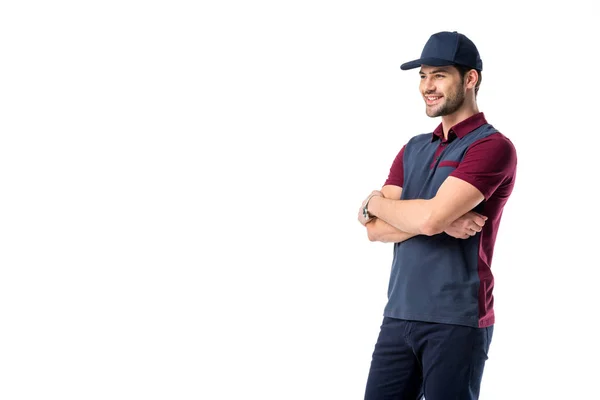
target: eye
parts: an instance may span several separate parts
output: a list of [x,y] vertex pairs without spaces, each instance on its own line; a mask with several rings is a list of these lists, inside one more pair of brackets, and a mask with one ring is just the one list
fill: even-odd
[[420,78],[423,79],[425,78],[425,75],[420,75]]
[[445,76],[441,74],[437,74],[435,75],[437,79],[441,79],[445,77]]

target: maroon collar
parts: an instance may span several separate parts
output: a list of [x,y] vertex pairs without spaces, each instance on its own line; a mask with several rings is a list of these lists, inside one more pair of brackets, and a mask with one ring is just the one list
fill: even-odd
[[[456,135],[459,139],[463,137],[474,130],[487,123],[483,112],[480,112],[458,123],[451,128],[448,135],[448,141],[451,141]],[[437,128],[433,131],[432,142],[439,138],[443,140],[443,127],[441,123],[440,123]]]

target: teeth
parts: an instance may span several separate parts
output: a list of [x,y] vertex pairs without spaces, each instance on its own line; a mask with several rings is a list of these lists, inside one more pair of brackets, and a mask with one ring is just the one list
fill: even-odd
[[439,97],[427,97],[428,100],[433,101],[439,99]]

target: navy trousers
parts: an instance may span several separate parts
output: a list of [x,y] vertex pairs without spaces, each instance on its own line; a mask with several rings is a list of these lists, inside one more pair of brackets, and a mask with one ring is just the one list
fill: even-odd
[[402,320],[384,317],[380,332],[373,354],[365,392],[365,400],[419,400],[424,396],[426,400],[467,400],[478,399],[483,371],[493,332],[493,327],[481,328],[444,324]]

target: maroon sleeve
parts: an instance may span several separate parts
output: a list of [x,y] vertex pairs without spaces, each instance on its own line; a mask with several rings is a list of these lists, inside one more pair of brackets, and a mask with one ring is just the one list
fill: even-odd
[[384,185],[393,185],[403,187],[404,176],[403,157],[404,151],[406,146],[403,146],[402,148],[395,158],[390,169],[388,177],[384,184]]
[[510,140],[500,133],[496,133],[475,142],[469,146],[463,159],[459,165],[450,175],[461,179],[475,186],[484,196],[487,201],[491,196],[505,181],[513,179],[516,172],[517,158],[515,147]]

